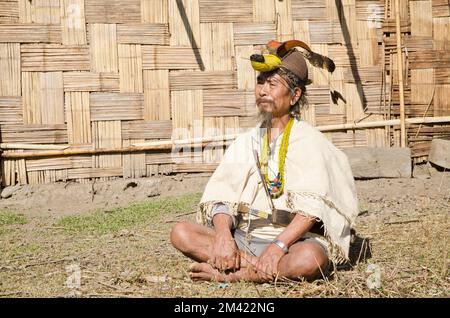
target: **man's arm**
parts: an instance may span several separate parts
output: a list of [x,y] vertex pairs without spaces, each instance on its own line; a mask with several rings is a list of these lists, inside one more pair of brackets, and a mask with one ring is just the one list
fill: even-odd
[[210,260],[211,265],[221,270],[236,269],[240,268],[240,255],[234,239],[232,235],[231,230],[235,228],[236,219],[235,218],[224,204],[220,203],[213,207],[213,220],[212,220],[215,232],[211,254],[212,256]]

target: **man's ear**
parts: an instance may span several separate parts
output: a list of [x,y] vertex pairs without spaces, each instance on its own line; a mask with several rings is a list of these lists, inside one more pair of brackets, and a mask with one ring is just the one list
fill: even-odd
[[302,90],[298,87],[296,87],[293,92],[294,93],[291,100],[291,105],[295,105],[301,97],[302,94]]

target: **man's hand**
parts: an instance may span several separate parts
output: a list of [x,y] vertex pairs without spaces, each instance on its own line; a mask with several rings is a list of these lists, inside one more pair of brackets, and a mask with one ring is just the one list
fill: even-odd
[[281,248],[274,244],[270,244],[259,257],[255,267],[256,272],[262,280],[269,281],[273,280],[278,274],[278,264],[280,260],[285,254]]
[[219,214],[214,217],[213,221],[215,230],[215,235],[214,235],[211,253],[211,257],[208,262],[214,267],[218,269],[223,271],[228,270],[236,270],[240,268],[240,255],[239,250],[233,237],[231,233],[230,228],[231,216],[224,214]]

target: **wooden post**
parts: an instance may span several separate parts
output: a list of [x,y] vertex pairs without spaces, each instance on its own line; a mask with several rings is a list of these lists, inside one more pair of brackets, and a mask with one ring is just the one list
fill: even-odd
[[398,77],[399,87],[400,109],[400,117],[401,139],[401,147],[406,147],[406,135],[405,112],[404,94],[403,79],[403,60],[402,55],[401,34],[400,11],[400,5],[399,0],[395,0],[395,11],[396,27],[397,49],[397,55]]

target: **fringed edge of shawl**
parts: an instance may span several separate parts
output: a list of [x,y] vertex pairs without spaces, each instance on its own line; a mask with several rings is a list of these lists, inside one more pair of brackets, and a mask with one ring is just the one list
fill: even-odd
[[215,204],[221,203],[225,205],[228,209],[234,216],[238,216],[238,208],[240,204],[245,205],[249,207],[250,205],[247,203],[241,202],[239,203],[235,202],[231,202],[220,200],[211,200],[213,201],[208,201],[199,203],[198,205],[197,216],[196,218],[198,223],[209,226],[211,227],[212,225],[211,211]]
[[343,250],[341,246],[335,243],[331,238],[327,227],[323,221],[320,218],[302,210],[295,209],[294,206],[292,197],[299,195],[306,195],[312,198],[322,200],[326,205],[334,210],[345,218],[348,223],[349,220],[343,213],[339,211],[333,203],[322,196],[312,193],[296,193],[290,192],[287,197],[286,202],[287,206],[295,213],[302,215],[309,218],[312,218],[319,222],[320,220],[323,224],[324,234],[323,236],[329,244],[330,260],[337,265],[350,261],[345,255],[346,254]]

